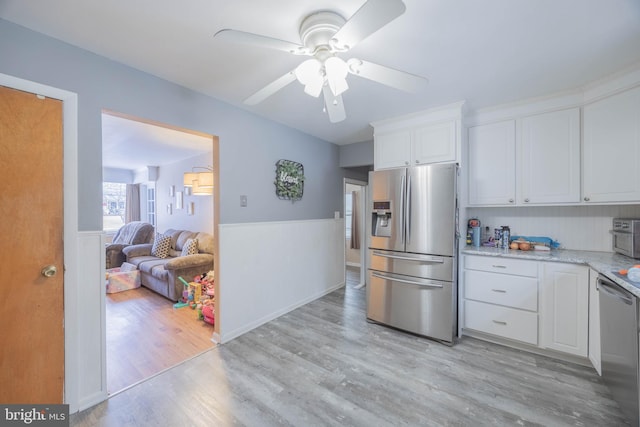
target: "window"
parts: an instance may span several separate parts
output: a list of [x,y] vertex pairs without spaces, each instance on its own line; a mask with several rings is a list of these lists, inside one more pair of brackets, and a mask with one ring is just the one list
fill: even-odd
[[154,226],[156,225],[155,222],[155,188],[151,186],[147,188],[147,218],[148,216],[147,222]]
[[126,184],[122,183],[103,182],[103,231],[115,231],[124,225],[124,219],[126,203]]

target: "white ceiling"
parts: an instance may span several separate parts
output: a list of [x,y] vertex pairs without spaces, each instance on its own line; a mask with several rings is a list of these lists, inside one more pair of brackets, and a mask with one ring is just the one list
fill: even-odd
[[173,163],[212,151],[212,137],[207,137],[116,116],[108,114],[102,114],[102,154],[103,167],[133,170],[138,170],[150,166],[160,166]]
[[304,94],[302,86],[296,81],[258,105],[249,107],[241,101],[296,66],[304,59],[284,52],[226,43],[212,37],[220,29],[231,28],[299,43],[298,31],[301,20],[311,12],[322,9],[336,11],[348,19],[365,0],[182,0],[120,0],[98,1],[76,0],[1,0],[0,17],[208,95],[331,142],[342,144],[372,139],[371,122],[461,100],[467,100],[467,108],[475,109],[577,88],[627,67],[636,65],[640,60],[640,0],[404,0],[407,12],[363,41],[344,56],[359,58],[427,77],[430,83],[421,93],[408,94],[351,75],[347,78],[350,88],[343,96],[348,119],[333,125],[322,111],[322,100]]

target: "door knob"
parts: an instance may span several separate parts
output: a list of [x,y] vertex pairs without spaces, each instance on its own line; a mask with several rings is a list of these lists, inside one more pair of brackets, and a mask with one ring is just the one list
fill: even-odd
[[57,274],[57,268],[53,265],[47,265],[49,266],[45,266],[41,271],[41,273],[43,276],[48,278],[53,277]]

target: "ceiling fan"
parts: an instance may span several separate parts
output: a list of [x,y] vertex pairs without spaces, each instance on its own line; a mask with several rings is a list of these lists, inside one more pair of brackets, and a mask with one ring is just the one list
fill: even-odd
[[244,100],[247,105],[256,105],[297,79],[305,87],[304,91],[311,96],[318,97],[322,91],[324,99],[324,109],[328,114],[330,121],[334,123],[344,120],[346,116],[341,94],[348,89],[346,78],[349,73],[398,89],[409,92],[416,92],[429,82],[426,78],[352,57],[346,61],[339,57],[360,42],[405,12],[406,8],[402,0],[367,0],[350,19],[346,20],[337,13],[330,11],[319,11],[311,14],[304,18],[299,29],[301,44],[294,43],[265,36],[232,29],[223,29],[215,34],[215,38],[232,42],[257,46],[289,52],[295,55],[312,57]]

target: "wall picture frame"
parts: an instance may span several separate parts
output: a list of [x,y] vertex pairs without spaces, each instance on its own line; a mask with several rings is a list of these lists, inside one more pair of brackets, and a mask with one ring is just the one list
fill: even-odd
[[175,187],[174,185],[170,185],[169,188],[169,195],[170,197],[174,197],[175,191]]
[[194,215],[194,202],[191,202],[187,203],[187,214],[190,215]]
[[301,163],[289,160],[281,159],[276,164],[276,178],[274,182],[277,197],[282,200],[290,200],[294,202],[302,199],[304,188],[304,183],[305,179],[304,172],[304,168]]
[[176,209],[183,209],[183,193],[182,191],[178,191],[175,195],[176,199]]

